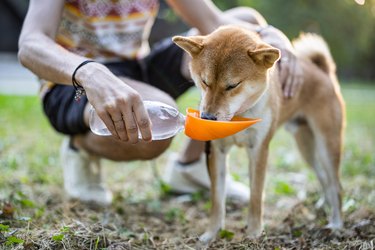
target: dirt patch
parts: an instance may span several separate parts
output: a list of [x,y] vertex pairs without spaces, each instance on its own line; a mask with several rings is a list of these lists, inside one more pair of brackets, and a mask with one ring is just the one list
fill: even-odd
[[[97,208],[77,202],[65,201],[53,192],[39,200],[45,204],[43,212],[39,211],[37,205],[27,208],[14,200],[10,203],[3,201],[0,206],[0,224],[9,228],[0,230],[0,249],[155,249],[195,249],[199,247],[198,237],[204,230],[208,222],[209,206],[207,194],[199,193],[189,196],[171,196],[155,197],[137,200],[124,196],[120,193],[116,193],[113,205],[108,208]],[[265,229],[262,236],[257,239],[246,239],[246,207],[228,201],[227,208],[226,230],[221,233],[215,241],[205,248],[210,249],[375,249],[375,213],[370,209],[362,208],[345,214],[345,226],[343,230],[334,231],[324,228],[326,215],[324,209],[316,209],[315,204],[316,200],[311,199],[296,204],[289,210],[270,209],[270,204],[266,204],[265,219]],[[22,240],[22,243],[10,243],[6,240],[12,235]],[[27,213],[31,213],[35,219],[20,216]]]

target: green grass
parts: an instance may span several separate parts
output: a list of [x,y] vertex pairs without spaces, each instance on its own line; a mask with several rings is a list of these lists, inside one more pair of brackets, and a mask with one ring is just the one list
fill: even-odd
[[52,181],[56,181],[60,178],[54,178],[50,171],[56,168],[58,155],[58,144],[60,143],[61,137],[52,130],[42,113],[41,106],[38,97],[0,96],[0,157],[0,167],[1,171],[0,180],[0,187],[8,186],[10,182],[36,183]]
[[[62,173],[59,163],[59,149],[63,136],[53,130],[44,116],[39,99],[35,96],[0,96],[0,250],[19,244],[25,244],[40,233],[54,244],[68,244],[67,240],[78,236],[83,230],[79,224],[73,224],[66,214],[66,208],[59,206],[63,203],[62,192]],[[156,238],[155,231],[150,232],[146,218],[158,218],[168,225],[173,225],[179,229],[171,229],[170,235],[178,237],[175,230],[181,230],[194,223],[184,209],[175,204],[158,200],[162,191],[158,186],[152,170],[152,163],[161,174],[169,152],[180,150],[184,136],[181,132],[174,140],[169,150],[157,160],[149,162],[135,161],[127,164],[106,162],[108,179],[115,194],[114,217],[125,216],[131,221],[131,215],[127,215],[132,204],[139,204],[144,217],[137,217],[136,228],[124,224],[116,231],[121,237],[136,238],[145,246],[155,239],[148,237],[153,233]],[[375,84],[341,84],[347,110],[347,122],[342,171],[342,181],[345,192],[344,207],[348,216],[362,208],[374,209],[375,196]],[[300,194],[301,186],[311,193],[319,190],[316,178],[300,157],[293,140],[287,132],[280,130],[272,141],[266,187],[266,205],[272,207],[283,202],[282,198],[293,199]],[[231,152],[230,165],[236,179],[247,182],[247,160],[243,149],[234,148]],[[185,113],[186,107],[197,107],[199,96],[197,91],[191,90],[178,101],[180,111]],[[199,195],[200,199],[193,199],[193,204],[201,211],[207,212],[206,196]],[[103,244],[102,233],[86,236],[98,250]],[[94,212],[83,221],[90,225],[100,222],[101,215]],[[6,234],[17,227],[21,232],[7,238],[7,245],[3,247],[1,243],[1,236]],[[4,208],[9,201],[11,205],[13,220],[9,221],[4,216]],[[80,210],[75,211],[74,206],[68,208],[75,212],[69,216],[79,220]],[[275,219],[267,218],[266,228],[270,226],[270,221]],[[238,231],[238,227],[233,227],[227,232]],[[243,217],[240,222],[235,218],[236,223],[244,224]],[[63,232],[61,228],[70,229]],[[247,214],[243,211],[240,217]],[[146,201],[146,206],[141,201]]]

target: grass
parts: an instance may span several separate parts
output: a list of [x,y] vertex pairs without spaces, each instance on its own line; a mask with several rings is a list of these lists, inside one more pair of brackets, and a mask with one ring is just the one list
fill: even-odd
[[[104,162],[108,182],[115,195],[114,203],[110,208],[104,209],[91,208],[83,204],[65,200],[62,189],[62,173],[59,163],[59,146],[63,137],[53,131],[42,113],[38,97],[0,96],[0,249],[177,249],[186,249],[195,248],[196,236],[200,234],[207,223],[207,217],[210,206],[206,192],[199,192],[191,196],[177,197],[168,195],[168,187],[160,187],[157,176],[162,173],[169,154],[178,151],[184,138],[183,134],[178,135],[167,152],[154,161],[122,163]],[[246,207],[229,202],[227,210],[227,229],[222,231],[219,238],[211,247],[216,248],[248,248],[259,249],[266,248],[277,249],[297,247],[304,248],[338,248],[349,247],[365,249],[375,243],[374,225],[375,217],[375,85],[354,83],[341,85],[347,107],[347,126],[342,169],[342,181],[344,185],[345,195],[343,204],[346,223],[345,236],[335,237],[318,229],[325,223],[324,210],[316,209],[314,205],[319,198],[319,186],[311,170],[307,168],[298,153],[291,137],[283,129],[278,132],[272,143],[266,187],[265,214],[265,235],[257,241],[243,239],[246,216]],[[230,164],[234,178],[247,182],[246,156],[243,150],[235,148],[231,151]],[[187,106],[196,106],[198,95],[196,91],[191,91],[179,100],[179,108],[183,113]],[[305,237],[305,242],[301,242],[301,237]]]

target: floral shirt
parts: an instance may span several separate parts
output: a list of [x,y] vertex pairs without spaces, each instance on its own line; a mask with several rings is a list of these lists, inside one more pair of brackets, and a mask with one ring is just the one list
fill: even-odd
[[66,0],[63,11],[61,21],[56,38],[57,43],[72,52],[84,56],[89,57],[102,62],[117,61],[124,58],[131,59],[143,57],[149,50],[147,39],[152,25],[159,9],[159,4],[158,0]]

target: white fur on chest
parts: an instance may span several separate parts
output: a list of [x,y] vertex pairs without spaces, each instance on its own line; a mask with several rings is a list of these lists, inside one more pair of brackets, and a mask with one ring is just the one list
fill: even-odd
[[267,93],[259,100],[259,102],[249,110],[240,115],[244,117],[255,118],[261,118],[261,121],[242,131],[234,135],[220,140],[225,145],[236,145],[240,147],[255,147],[259,146],[261,142],[265,139],[271,127],[272,123],[272,115],[270,107],[267,105],[269,96]]

